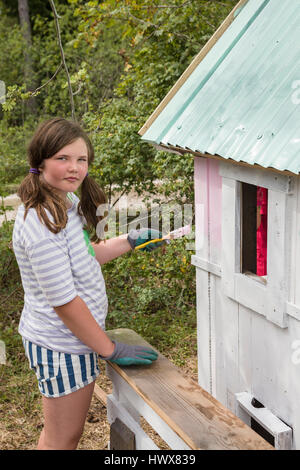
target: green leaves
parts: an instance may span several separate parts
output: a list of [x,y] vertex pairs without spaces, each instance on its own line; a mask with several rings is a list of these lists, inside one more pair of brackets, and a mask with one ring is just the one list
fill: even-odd
[[[159,151],[141,140],[138,131],[168,92],[237,1],[210,2],[206,0],[190,1],[178,0],[155,2],[151,0],[70,0],[66,2],[57,0],[56,4],[60,19],[63,47],[70,74],[77,117],[89,134],[94,144],[96,157],[91,173],[113,199],[113,191],[153,191],[153,181],[158,179],[164,183],[155,192],[173,198],[193,200],[193,157],[189,155],[182,156]],[[70,117],[70,104],[65,72],[58,69],[61,61],[51,9],[46,15],[38,0],[33,0],[32,5],[36,13],[31,18],[33,34],[33,45],[31,50],[35,71],[34,81],[40,89],[37,96],[38,110],[36,123],[29,114],[24,114],[24,103],[32,96],[24,85],[24,46],[18,23],[18,17],[0,15],[0,36],[2,43],[0,58],[0,79],[5,82],[7,92],[6,101],[0,108],[4,125],[15,128],[16,135],[32,132],[37,122],[55,115]],[[24,159],[24,139],[17,140],[11,153],[5,132],[0,134],[0,156],[4,149],[6,158]],[[21,176],[24,166],[20,165],[18,176]]]
[[18,101],[21,102],[27,100],[33,95],[31,91],[25,91],[26,88],[24,84],[20,86],[16,85],[10,86],[8,86],[6,92],[6,97],[5,101],[2,105],[2,109],[5,111],[12,111],[18,103]]
[[107,292],[109,300],[109,311],[107,319],[107,329],[119,328],[124,327],[133,329],[146,338],[150,339],[152,345],[163,351],[170,351],[173,347],[181,350],[177,357],[183,359],[182,349],[187,348],[186,356],[189,356],[196,346],[191,340],[196,334],[196,314],[195,299],[196,293],[195,268],[190,264],[192,252],[185,249],[185,241],[178,239],[169,245],[150,253],[145,253],[134,252],[112,261],[102,266],[103,273],[106,280]]
[[161,189],[169,196],[184,197],[187,193],[189,200],[193,200],[193,159],[191,155],[179,156],[158,152],[150,145],[141,143],[138,132],[141,127],[183,72],[204,42],[207,35],[211,35],[235,2],[220,3],[216,5],[206,1],[186,2],[175,0],[168,4],[155,5],[151,0],[129,0],[123,1],[107,0],[102,2],[90,2],[80,7],[81,23],[81,30],[91,37],[91,31],[108,28],[117,29],[120,33],[120,54],[123,59],[123,70],[115,87],[112,98],[101,111],[94,137],[98,157],[98,169],[104,185],[116,184],[118,190],[122,189],[139,191],[143,187],[145,191],[151,189],[154,178],[165,181]]

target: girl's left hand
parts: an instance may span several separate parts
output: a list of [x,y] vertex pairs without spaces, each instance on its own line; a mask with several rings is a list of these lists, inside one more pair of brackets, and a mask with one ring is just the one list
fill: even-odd
[[[138,230],[131,230],[128,235],[127,239],[132,249],[134,249],[143,244],[149,241],[162,238],[162,233],[154,229],[150,229],[145,228]],[[149,252],[161,246],[166,243],[166,240],[150,243],[140,249],[142,251],[147,251]]]
[[151,348],[143,346],[135,345],[131,345],[123,343],[118,342],[113,340],[115,346],[114,351],[110,356],[106,357],[100,356],[101,359],[115,363],[122,366],[139,365],[149,365],[158,358],[158,353]]

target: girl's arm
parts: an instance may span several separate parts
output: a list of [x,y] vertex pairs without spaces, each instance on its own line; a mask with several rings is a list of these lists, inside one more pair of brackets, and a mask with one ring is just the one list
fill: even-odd
[[91,243],[94,249],[96,258],[100,265],[108,262],[118,257],[119,256],[131,251],[131,247],[127,239],[128,234],[124,234],[117,237],[112,238],[102,241],[98,244],[94,243]]
[[91,244],[94,249],[96,258],[100,265],[112,260],[125,253],[149,241],[149,244],[145,247],[141,247],[141,250],[152,251],[166,242],[162,241],[158,241],[150,244],[151,240],[161,239],[162,235],[158,230],[152,229],[144,228],[137,230],[132,230],[127,234],[120,235],[120,236],[102,241],[98,244],[92,242]]
[[83,343],[103,357],[108,357],[114,352],[114,345],[107,335],[98,324],[92,315],[85,302],[78,295],[72,300],[64,305],[53,308],[64,323]]
[[130,345],[114,341],[114,344],[97,323],[83,300],[77,295],[73,300],[66,304],[58,307],[54,307],[54,309],[63,322],[81,341],[102,357],[102,359],[109,360],[118,364],[127,366],[137,364],[150,364],[158,358],[158,354],[150,348],[144,346]]

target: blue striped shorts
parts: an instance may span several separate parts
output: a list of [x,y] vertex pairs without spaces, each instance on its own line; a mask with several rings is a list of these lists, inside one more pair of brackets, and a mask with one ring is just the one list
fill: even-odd
[[23,338],[23,344],[25,349],[25,353],[29,361],[30,368],[35,371],[38,381],[38,387],[43,396],[53,398],[64,396],[69,394],[93,382],[100,373],[98,362],[98,354],[93,352],[81,355],[64,353],[51,350],[37,345]]

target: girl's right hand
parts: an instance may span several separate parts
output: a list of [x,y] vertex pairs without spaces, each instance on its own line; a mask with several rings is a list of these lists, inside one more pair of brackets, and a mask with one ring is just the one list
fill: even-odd
[[151,242],[153,239],[153,243],[149,243],[144,247],[141,248],[141,251],[147,251],[149,252],[165,244],[167,242],[164,240],[158,241],[154,241],[154,240],[162,238],[162,233],[154,229],[143,228],[138,230],[131,230],[128,235],[127,239],[132,249],[134,249],[147,242]]

